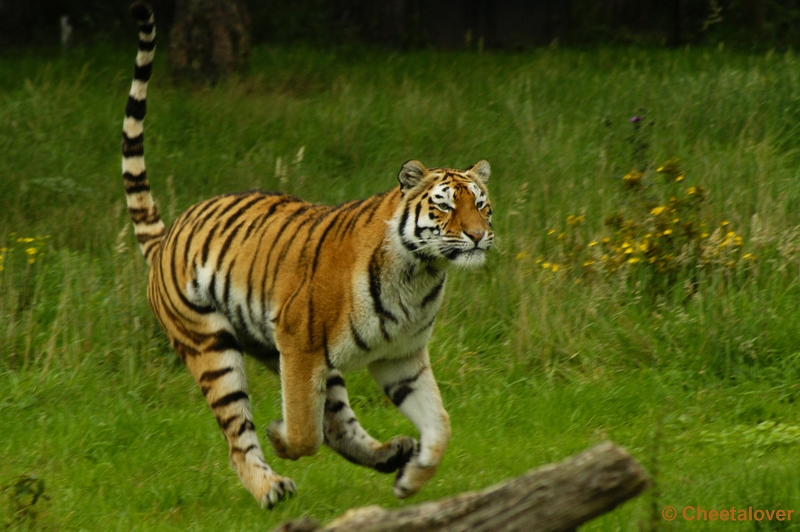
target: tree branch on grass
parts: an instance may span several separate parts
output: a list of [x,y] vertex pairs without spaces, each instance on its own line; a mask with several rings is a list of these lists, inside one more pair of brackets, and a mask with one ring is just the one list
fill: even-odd
[[638,495],[651,484],[647,473],[626,450],[610,442],[603,442],[560,463],[545,465],[516,478],[502,482],[478,492],[468,492],[443,500],[423,503],[398,510],[385,510],[375,505],[351,510],[324,526],[309,518],[303,518],[284,523],[272,532],[427,532],[484,531],[488,532],[536,530],[542,532],[569,531]]

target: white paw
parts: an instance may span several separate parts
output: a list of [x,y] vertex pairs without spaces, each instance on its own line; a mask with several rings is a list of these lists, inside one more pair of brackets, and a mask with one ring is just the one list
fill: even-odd
[[434,476],[438,468],[438,465],[424,465],[418,464],[415,457],[399,471],[393,487],[393,492],[396,497],[402,499],[408,498],[418,492],[427,481]]

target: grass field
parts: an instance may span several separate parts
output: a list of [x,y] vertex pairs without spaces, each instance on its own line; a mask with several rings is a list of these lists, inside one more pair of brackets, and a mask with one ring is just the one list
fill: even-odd
[[[40,530],[267,530],[284,520],[305,515],[327,521],[350,507],[373,504],[400,507],[483,487],[569,455],[608,437],[627,448],[654,475],[654,489],[585,527],[589,530],[678,529],[687,523],[662,521],[661,507],[800,509],[800,171],[800,60],[791,53],[746,55],[720,49],[662,50],[541,50],[520,55],[258,48],[253,55],[250,76],[212,88],[172,87],[168,82],[163,54],[157,58],[146,123],[147,162],[153,192],[168,222],[200,198],[246,188],[281,189],[317,202],[336,203],[389,189],[403,161],[414,157],[429,166],[465,167],[484,157],[490,161],[496,247],[484,269],[452,272],[430,349],[434,367],[453,425],[453,438],[438,475],[420,494],[406,502],[391,497],[392,478],[353,466],[327,450],[295,463],[270,458],[273,468],[297,481],[299,496],[271,511],[261,511],[227,464],[227,447],[199,391],[168,346],[145,301],[146,268],[129,229],[120,174],[119,138],[134,49],[73,50],[66,54],[0,54],[0,469],[1,521],[6,528]],[[380,439],[414,431],[364,373],[347,376],[351,401],[364,426]],[[248,360],[249,387],[258,429],[281,414],[278,378]],[[691,522],[695,530],[797,530],[800,516],[790,522]],[[679,158],[680,172],[657,171],[671,157]]]

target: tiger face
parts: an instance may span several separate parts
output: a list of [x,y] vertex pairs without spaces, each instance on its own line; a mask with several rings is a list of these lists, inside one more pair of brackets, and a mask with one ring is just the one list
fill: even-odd
[[490,177],[490,164],[483,160],[464,171],[443,168],[427,169],[418,161],[409,161],[404,164],[398,176],[403,196],[400,206],[401,217],[398,226],[398,234],[403,246],[419,259],[428,262],[447,262],[457,266],[474,267],[484,264],[486,253],[493,243],[492,211],[485,184]]

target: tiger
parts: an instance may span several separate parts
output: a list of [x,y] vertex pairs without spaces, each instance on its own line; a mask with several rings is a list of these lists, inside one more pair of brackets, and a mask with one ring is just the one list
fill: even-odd
[[[228,443],[230,463],[242,483],[262,507],[271,507],[297,492],[295,482],[270,468],[259,443],[248,396],[243,353],[254,357],[280,376],[282,419],[271,421],[265,433],[277,457],[292,460],[315,454],[323,443],[350,462],[385,473],[396,473],[392,492],[400,499],[416,494],[437,471],[451,436],[450,421],[433,374],[427,347],[442,299],[449,265],[473,268],[484,264],[493,242],[492,211],[486,186],[492,169],[485,159],[464,170],[426,167],[416,159],[403,163],[397,177],[399,184],[385,193],[335,206],[314,204],[285,193],[252,191],[220,195],[191,206],[167,230],[151,193],[144,160],[143,122],[155,48],[156,32],[152,8],[142,1],[130,6],[139,31],[138,51],[123,124],[122,171],[128,211],[140,250],[149,265],[147,295],[151,308],[178,356],[193,376]],[[350,406],[343,373],[366,368],[380,388],[419,433],[418,439],[402,435],[383,442],[374,439],[359,423]]]

